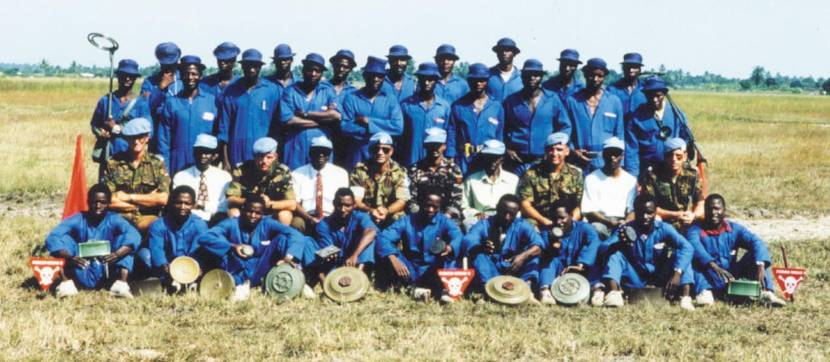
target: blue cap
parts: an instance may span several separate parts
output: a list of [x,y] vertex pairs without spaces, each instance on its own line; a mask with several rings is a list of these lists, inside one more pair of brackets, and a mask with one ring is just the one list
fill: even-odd
[[393,58],[391,57],[402,58],[411,59],[412,57],[408,54],[408,50],[405,46],[401,45],[393,45],[393,46],[389,48],[389,53],[386,58]]
[[680,149],[685,151],[687,146],[686,141],[681,138],[669,138],[664,144],[664,151],[667,152],[672,152],[676,150]]
[[171,42],[165,42],[157,45],[155,49],[155,55],[157,59],[161,65],[169,65],[177,63],[181,54],[180,48],[175,44]]
[[213,54],[218,60],[227,60],[234,59],[240,54],[240,50],[234,43],[228,42],[223,42],[214,49]]
[[495,139],[491,139],[484,142],[483,146],[480,152],[482,154],[496,155],[500,156],[505,154],[506,148],[504,143]]
[[577,50],[573,49],[565,49],[560,52],[560,56],[558,59],[560,62],[565,61],[570,61],[578,63],[576,64],[580,64],[582,63],[579,59],[579,53]]
[[442,44],[437,48],[435,57],[448,57],[458,61],[459,58],[457,54],[456,55],[456,50],[454,46],[449,44]]
[[431,127],[425,130],[426,137],[424,139],[424,143],[438,143],[442,144],[446,143],[447,139],[447,133],[444,129],[436,127]]
[[206,65],[202,64],[201,60],[198,56],[192,55],[186,55],[182,57],[181,56],[180,63],[179,61],[181,67],[182,67],[190,65],[197,65],[197,66],[200,70],[204,70]]
[[324,57],[319,54],[315,53],[310,53],[302,60],[302,64],[305,66],[309,64],[309,63],[316,64],[322,67],[323,70],[326,70],[325,61]]
[[118,62],[118,66],[115,73],[121,73],[138,76],[140,75],[138,63],[134,60],[130,59],[123,59]]
[[610,137],[603,142],[603,149],[614,148],[621,149],[619,150],[624,150],[625,146],[624,142],[620,139],[616,137]]
[[152,132],[152,125],[150,121],[145,118],[138,117],[140,118],[135,118],[126,123],[122,129],[121,134],[128,137],[132,136],[136,136],[148,134]]
[[379,145],[393,145],[393,141],[391,136],[385,132],[378,132],[371,136],[369,143],[370,146]]
[[603,59],[599,58],[592,58],[587,61],[587,63],[582,67],[583,71],[591,69],[598,69],[602,70],[607,74],[609,71],[607,67],[607,64]]
[[431,77],[440,78],[441,76],[439,72],[438,67],[435,63],[429,62],[425,62],[420,64],[419,65],[417,70],[415,73],[416,76],[423,77]]
[[561,144],[566,144],[570,141],[569,137],[566,133],[560,132],[555,132],[547,137],[545,144],[546,147]]
[[498,40],[496,44],[491,48],[494,52],[498,51],[499,48],[509,48],[513,49],[514,53],[516,54],[520,53],[520,50],[517,46],[516,42],[510,38],[505,37]]
[[276,152],[278,144],[277,141],[272,138],[268,137],[263,137],[256,140],[253,145],[253,154],[263,154],[272,153]]
[[521,70],[523,72],[544,72],[543,66],[542,62],[536,59],[527,59],[524,63],[524,64]]
[[218,145],[217,138],[209,134],[202,133],[198,135],[195,142],[193,146],[195,148],[204,148],[213,150],[217,149]]
[[325,136],[319,136],[312,139],[310,147],[320,147],[324,148],[333,149],[333,145],[331,141]]
[[384,75],[387,73],[386,69],[387,61],[384,59],[372,56],[368,56],[366,64],[363,69],[363,73],[374,73]]
[[246,49],[242,54],[241,62],[257,62],[261,64],[265,64],[262,60],[262,55],[258,50],[254,49]]
[[621,64],[631,64],[638,65],[642,66],[642,56],[638,53],[631,52],[633,53],[628,53],[624,54],[623,61]]
[[668,91],[668,88],[664,80],[658,76],[652,76],[643,80],[643,85],[642,92],[653,91]]
[[296,55],[292,51],[291,47],[287,44],[278,44],[274,49],[272,59],[283,59],[292,58]]
[[334,63],[339,59],[348,59],[350,62],[352,67],[356,66],[356,62],[355,57],[352,51],[346,49],[342,49],[337,51],[337,53],[333,56],[329,58],[330,63]]
[[487,79],[490,77],[489,68],[485,65],[481,63],[475,63],[470,65],[468,69],[467,79]]

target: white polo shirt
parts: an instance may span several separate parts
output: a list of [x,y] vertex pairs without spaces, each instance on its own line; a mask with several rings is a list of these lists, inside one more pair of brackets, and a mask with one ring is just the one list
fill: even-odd
[[600,212],[609,217],[624,218],[628,212],[633,211],[633,203],[637,193],[637,179],[625,171],[620,169],[620,174],[616,177],[611,177],[605,174],[601,169],[597,169],[589,174],[584,181],[584,189],[581,208],[581,213],[596,212]]

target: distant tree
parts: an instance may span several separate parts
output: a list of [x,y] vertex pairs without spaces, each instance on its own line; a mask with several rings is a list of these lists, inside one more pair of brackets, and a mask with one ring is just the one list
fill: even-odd
[[801,80],[795,79],[796,80],[792,80],[789,84],[789,87],[794,88],[799,88],[799,89],[803,87]]
[[822,88],[825,93],[826,94],[830,95],[830,79],[828,79],[822,84]]
[[749,78],[753,85],[757,87],[761,85],[765,78],[766,72],[764,68],[760,66],[756,66],[752,71],[750,78]]
[[765,79],[765,86],[769,88],[776,88],[778,85],[778,81],[773,77],[769,77]]
[[742,90],[750,90],[752,87],[753,86],[751,81],[749,80],[741,80],[739,83],[740,86]]

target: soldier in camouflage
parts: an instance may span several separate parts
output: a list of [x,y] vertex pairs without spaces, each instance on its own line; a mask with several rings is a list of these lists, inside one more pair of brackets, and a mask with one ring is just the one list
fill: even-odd
[[268,137],[264,137],[257,140],[253,146],[254,159],[245,162],[232,172],[233,179],[226,193],[230,216],[235,217],[239,215],[239,209],[249,194],[256,194],[262,196],[265,201],[266,213],[273,216],[283,224],[290,225],[294,216],[293,214],[297,206],[290,169],[277,161],[277,141]]
[[414,201],[418,198],[419,192],[427,187],[433,187],[443,191],[444,208],[442,212],[451,219],[458,223],[462,220],[461,207],[461,202],[463,191],[463,175],[460,169],[453,160],[443,156],[446,149],[447,132],[440,128],[434,127],[426,130],[426,136],[424,140],[424,147],[427,152],[424,158],[409,168],[408,173],[410,184],[410,192],[411,198],[407,207],[408,213],[413,214],[419,211],[418,203]]
[[383,131],[372,136],[369,142],[369,148],[372,159],[365,163],[358,163],[350,174],[349,181],[356,197],[356,208],[370,214],[375,222],[380,228],[384,228],[396,220],[403,216],[406,203],[410,198],[406,171],[396,162],[391,158],[394,151],[393,142],[391,136]]
[[573,217],[577,219],[581,218],[580,208],[583,191],[583,178],[581,169],[566,163],[565,159],[569,153],[569,137],[566,133],[557,132],[548,136],[545,145],[545,155],[543,159],[534,163],[519,180],[518,193],[522,200],[522,215],[532,223],[544,228],[549,228],[553,226],[553,204],[558,200],[564,200],[573,206]]
[[106,184],[112,193],[112,201],[110,208],[120,214],[144,234],[166,204],[170,185],[170,178],[163,160],[156,155],[149,153],[148,148],[152,126],[149,120],[142,118],[136,118],[125,124],[121,132],[128,144],[128,150],[117,155],[108,161],[103,173],[102,182]]
[[645,170],[641,174],[639,182],[642,194],[648,194],[655,198],[657,209],[657,216],[665,222],[670,223],[683,234],[695,220],[702,220],[704,215],[704,198],[701,181],[696,170],[688,164],[687,159],[686,142],[681,138],[671,138],[665,142],[665,156],[662,162],[655,168],[651,167]]

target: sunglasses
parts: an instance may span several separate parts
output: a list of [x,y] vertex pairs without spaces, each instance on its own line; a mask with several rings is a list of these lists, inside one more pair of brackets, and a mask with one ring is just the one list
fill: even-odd
[[378,153],[376,152],[381,151],[385,154],[389,154],[392,152],[393,148],[389,146],[375,146],[371,148],[372,153]]

